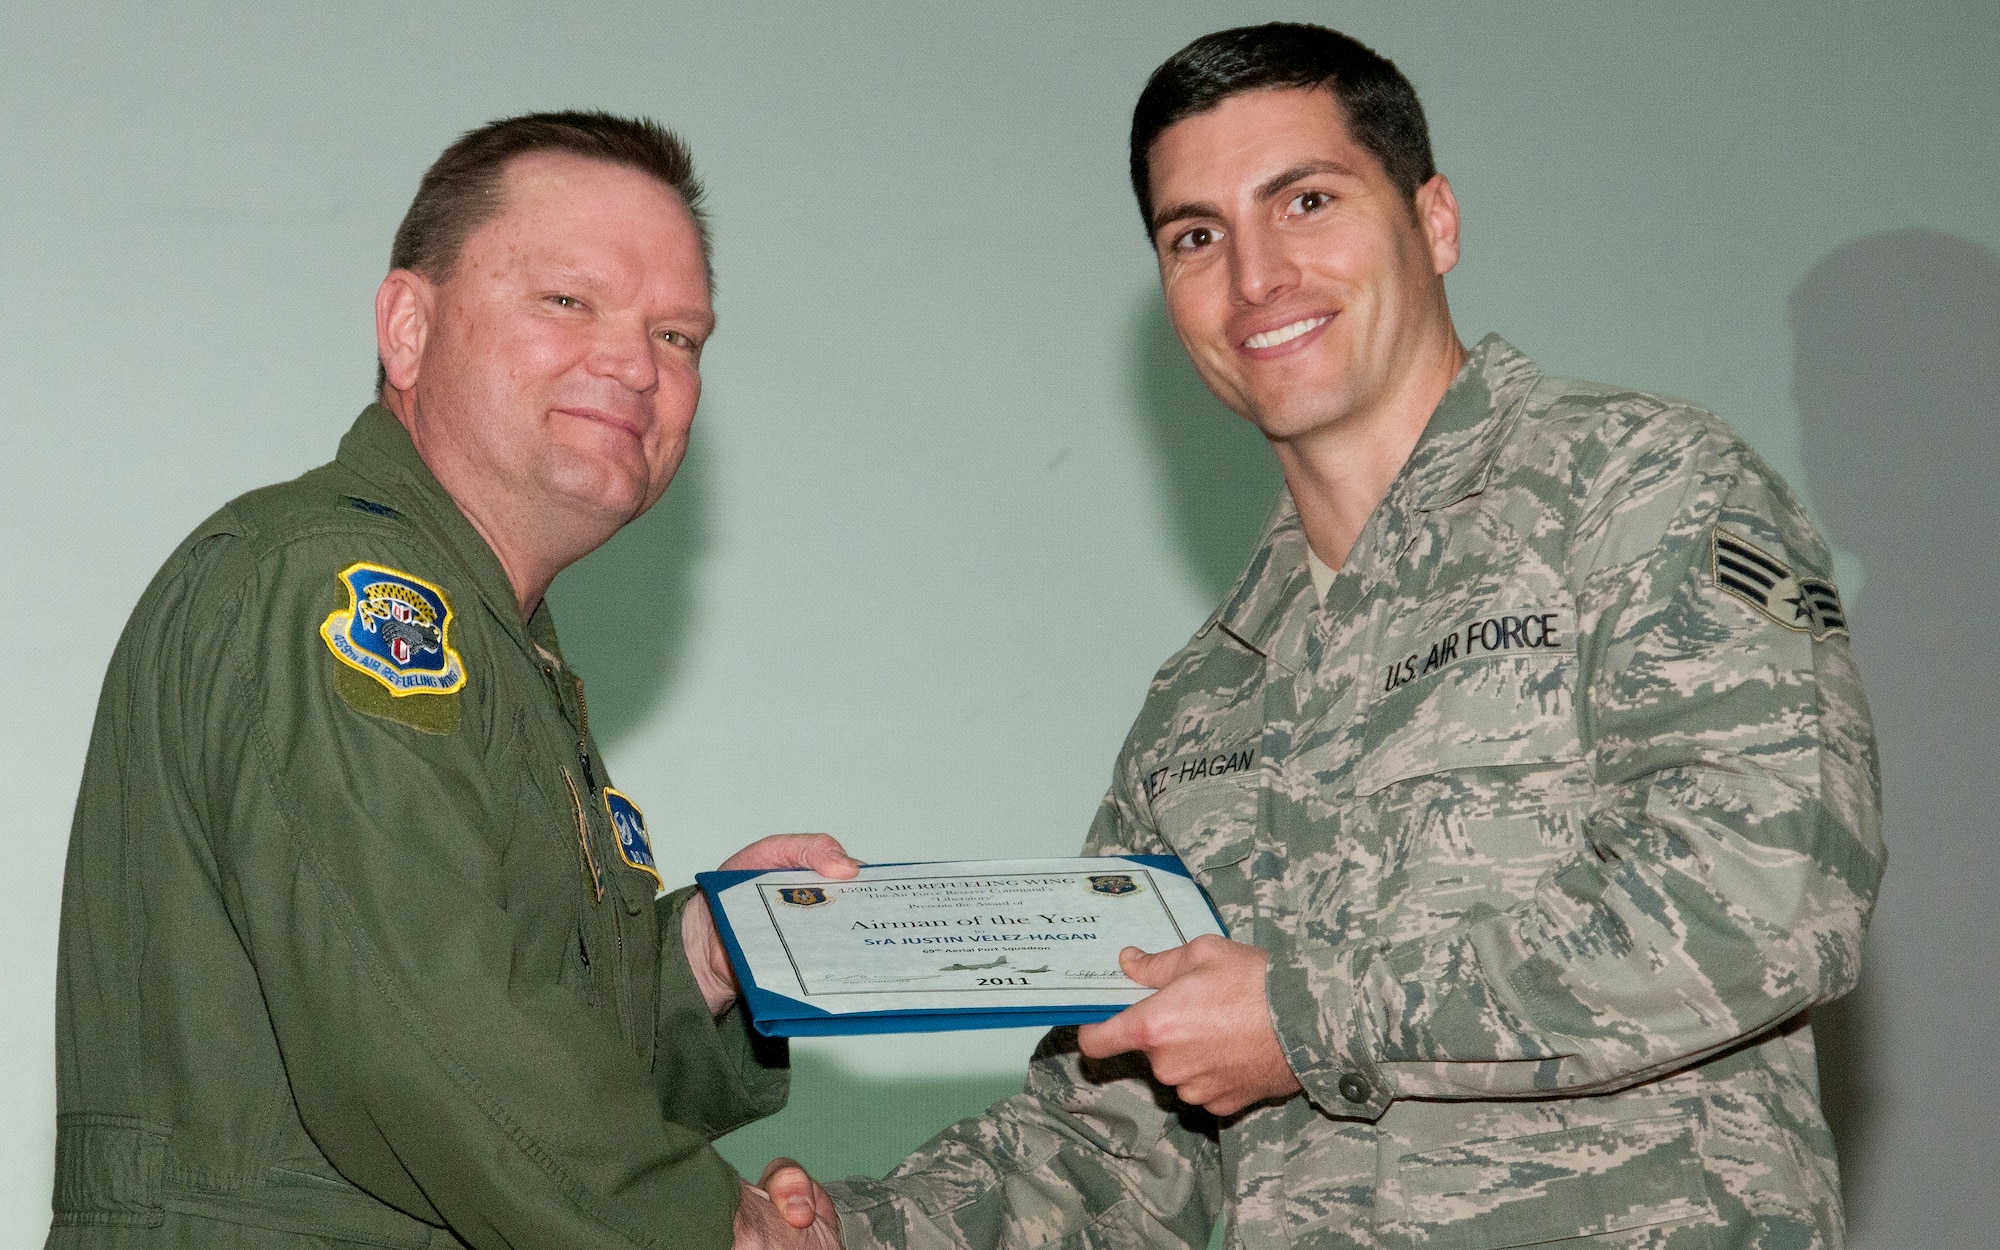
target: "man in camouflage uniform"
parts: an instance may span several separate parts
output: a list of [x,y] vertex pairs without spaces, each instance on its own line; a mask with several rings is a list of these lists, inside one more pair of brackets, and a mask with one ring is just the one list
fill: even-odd
[[[1212,895],[1231,936],[1124,961],[1128,974],[1159,992],[1107,1023],[1051,1033],[1033,1059],[1025,1092],[943,1132],[880,1182],[852,1178],[814,1196],[849,1248],[1200,1245],[1221,1213],[1234,1247],[1837,1246],[1843,1233],[1832,1142],[1819,1108],[1808,1008],[1851,988],[1881,864],[1873,742],[1824,548],[1785,485],[1713,415],[1644,394],[1553,377],[1495,336],[1466,353],[1451,325],[1441,279],[1458,257],[1458,207],[1431,162],[1420,106],[1395,67],[1333,31],[1276,25],[1200,39],[1156,71],[1134,116],[1133,174],[1174,325],[1211,390],[1270,438],[1288,487],[1241,581],[1154,681],[1086,843],[1091,854],[1178,854]],[[788,1171],[772,1190],[793,1195],[810,1183]]]
[[[116,649],[100,703],[69,847],[59,948],[57,1160],[50,1248],[276,1250],[285,1246],[715,1248],[757,1228],[795,1238],[760,1192],[745,1188],[709,1141],[785,1100],[784,1050],[749,1036],[704,903],[661,884],[638,805],[612,786],[543,595],[552,578],[657,501],[681,460],[700,389],[699,354],[713,322],[697,185],[680,142],[652,124],[588,113],[495,122],[460,139],[427,173],[401,229],[377,302],[381,400],[361,413],[332,463],[229,503],[184,540],[145,593]],[[731,862],[854,873],[832,839],[805,835],[759,841]]]

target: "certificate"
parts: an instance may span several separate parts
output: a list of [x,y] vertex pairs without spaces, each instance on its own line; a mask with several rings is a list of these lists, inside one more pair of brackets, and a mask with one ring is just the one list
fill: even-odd
[[852,880],[835,881],[804,870],[699,873],[755,1029],[770,1037],[1076,1024],[1103,1020],[1152,993],[1120,972],[1117,954],[1128,945],[1155,952],[1224,930],[1210,904],[1179,859],[1162,855],[870,865]]

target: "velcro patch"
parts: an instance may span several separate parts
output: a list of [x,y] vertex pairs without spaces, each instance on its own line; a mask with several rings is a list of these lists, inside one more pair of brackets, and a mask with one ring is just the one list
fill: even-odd
[[338,575],[349,596],[348,608],[330,614],[320,626],[320,635],[339,662],[376,680],[394,696],[453,694],[463,686],[466,677],[460,655],[450,646],[449,631],[453,612],[443,591],[427,581],[381,565],[357,561]]
[[1789,565],[1739,535],[1718,526],[1712,532],[1712,573],[1716,587],[1738,598],[1782,627],[1807,634],[1816,642],[1837,634],[1848,635],[1844,612],[1836,587],[1827,579],[1797,574]]
[[603,801],[615,835],[620,856],[627,865],[650,875],[654,879],[656,896],[665,892],[665,887],[652,852],[642,811],[629,797],[608,786],[602,790]]

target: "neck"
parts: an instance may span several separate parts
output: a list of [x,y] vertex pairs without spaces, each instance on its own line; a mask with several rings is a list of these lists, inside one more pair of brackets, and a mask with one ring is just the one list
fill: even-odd
[[586,544],[580,535],[569,534],[571,518],[526,515],[505,505],[513,491],[485,489],[483,477],[460,463],[448,447],[426,437],[423,425],[416,420],[412,393],[387,388],[379,401],[394,414],[409,433],[421,459],[498,560],[506,576],[522,622],[530,619],[560,571],[604,542],[602,536]]
[[1408,370],[1385,401],[1366,411],[1272,444],[1313,553],[1332,568],[1342,567],[1370,517],[1415,449],[1433,413],[1468,355],[1447,324],[1444,341]]

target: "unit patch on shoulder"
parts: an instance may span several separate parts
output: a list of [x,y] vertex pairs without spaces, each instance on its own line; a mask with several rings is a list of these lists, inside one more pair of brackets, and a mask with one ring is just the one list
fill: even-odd
[[465,674],[460,655],[449,645],[452,611],[443,590],[425,580],[379,565],[358,561],[338,575],[348,592],[349,606],[328,616],[318,632],[340,662],[374,679],[395,696],[455,693],[465,684]]
[[1712,568],[1715,584],[1787,629],[1808,634],[1814,641],[1822,641],[1835,634],[1848,634],[1844,613],[1835,585],[1827,579],[1797,574],[1791,567],[1739,535],[1717,526],[1712,532]]
[[656,897],[666,891],[652,852],[642,811],[629,797],[607,785],[602,791],[603,801],[615,835],[620,856],[627,865],[651,875],[654,881]]

